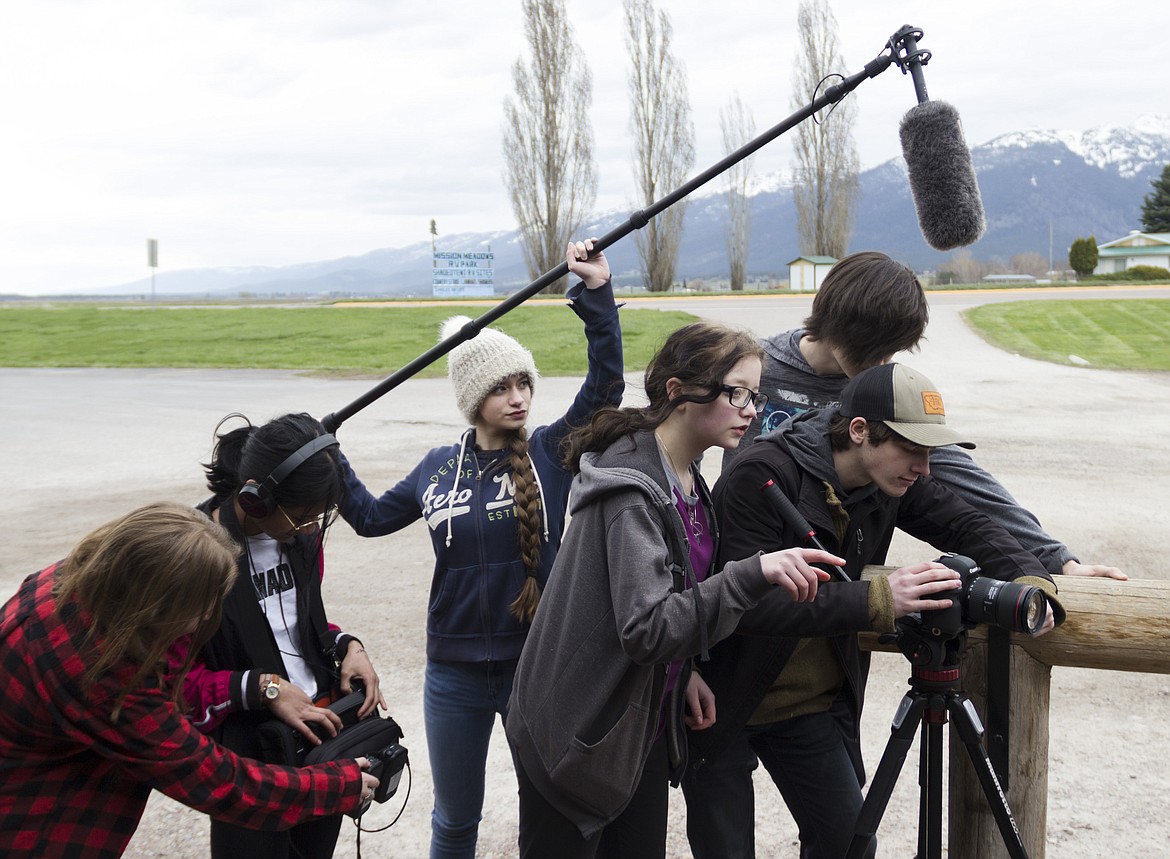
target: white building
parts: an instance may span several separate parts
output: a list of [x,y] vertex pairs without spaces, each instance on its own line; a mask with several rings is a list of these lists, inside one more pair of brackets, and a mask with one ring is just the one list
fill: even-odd
[[1170,233],[1144,233],[1134,229],[1128,236],[1098,245],[1099,260],[1093,274],[1114,274],[1138,265],[1148,265],[1170,269]]
[[828,256],[801,256],[788,263],[790,271],[789,288],[793,291],[817,291],[830,270],[838,260]]

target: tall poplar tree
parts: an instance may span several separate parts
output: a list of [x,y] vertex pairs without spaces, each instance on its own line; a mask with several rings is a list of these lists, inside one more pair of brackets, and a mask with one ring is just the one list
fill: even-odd
[[[729,265],[730,290],[739,291],[743,290],[746,273],[746,262],[750,244],[751,222],[750,201],[747,192],[754,154],[734,164],[728,171],[728,202],[729,216],[725,234]],[[755,124],[751,113],[736,92],[720,113],[721,132],[725,151],[730,154],[751,141],[755,136]]]
[[[664,10],[656,10],[651,0],[624,0],[626,42],[632,64],[629,82],[632,105],[630,125],[634,140],[634,171],[641,204],[647,206],[684,184],[695,161],[693,124],[691,120],[685,69],[671,49],[672,28],[669,16]],[[686,203],[679,201],[653,218],[635,234],[644,280],[649,291],[668,291],[673,284],[682,234]]]
[[[801,254],[841,258],[847,253],[853,227],[855,203],[859,187],[859,160],[853,138],[854,111],[852,102],[847,98],[796,126],[794,189]],[[801,0],[798,9],[798,51],[794,66],[793,108],[799,109],[809,104],[831,76],[838,74],[842,63],[838,48],[837,23],[827,0]]]
[[[506,183],[519,226],[527,269],[532,279],[561,264],[568,241],[575,237],[596,199],[597,188],[593,152],[593,135],[588,115],[592,91],[591,74],[575,41],[563,0],[522,0],[521,6],[530,58],[527,66],[521,57],[513,67],[515,95],[505,99],[504,151]],[[568,285],[564,277],[545,291],[563,293]]]

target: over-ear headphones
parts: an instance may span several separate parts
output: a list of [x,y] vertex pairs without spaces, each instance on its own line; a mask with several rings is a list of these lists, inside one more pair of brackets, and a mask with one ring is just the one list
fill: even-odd
[[340,445],[332,434],[323,434],[306,443],[290,455],[279,465],[260,483],[247,483],[238,490],[237,497],[240,507],[247,516],[257,519],[267,518],[275,513],[277,505],[275,501],[275,492],[279,484],[307,459],[324,448]]

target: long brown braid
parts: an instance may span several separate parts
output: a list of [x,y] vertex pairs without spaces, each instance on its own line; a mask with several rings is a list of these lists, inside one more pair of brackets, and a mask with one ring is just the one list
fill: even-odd
[[537,576],[543,530],[539,489],[529,456],[529,443],[526,433],[522,430],[511,437],[508,462],[512,472],[515,491],[514,506],[517,521],[520,555],[527,573],[527,578],[520,594],[510,607],[510,611],[522,622],[531,622],[540,599],[541,589]]

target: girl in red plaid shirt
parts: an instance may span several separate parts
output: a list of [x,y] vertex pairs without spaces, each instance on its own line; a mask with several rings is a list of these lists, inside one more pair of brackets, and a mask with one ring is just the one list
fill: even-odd
[[86,536],[66,559],[30,576],[0,611],[0,686],[6,703],[0,710],[0,842],[7,857],[120,857],[141,818],[151,788],[220,820],[252,828],[285,829],[317,816],[357,812],[371,796],[377,780],[361,771],[366,762],[349,760],[298,769],[264,765],[232,754],[192,727],[178,702],[181,675],[168,684],[166,654],[173,640],[187,634],[200,644],[219,626],[222,603],[235,578],[238,548],[222,529],[195,510],[172,504],[154,504],[135,510]]

